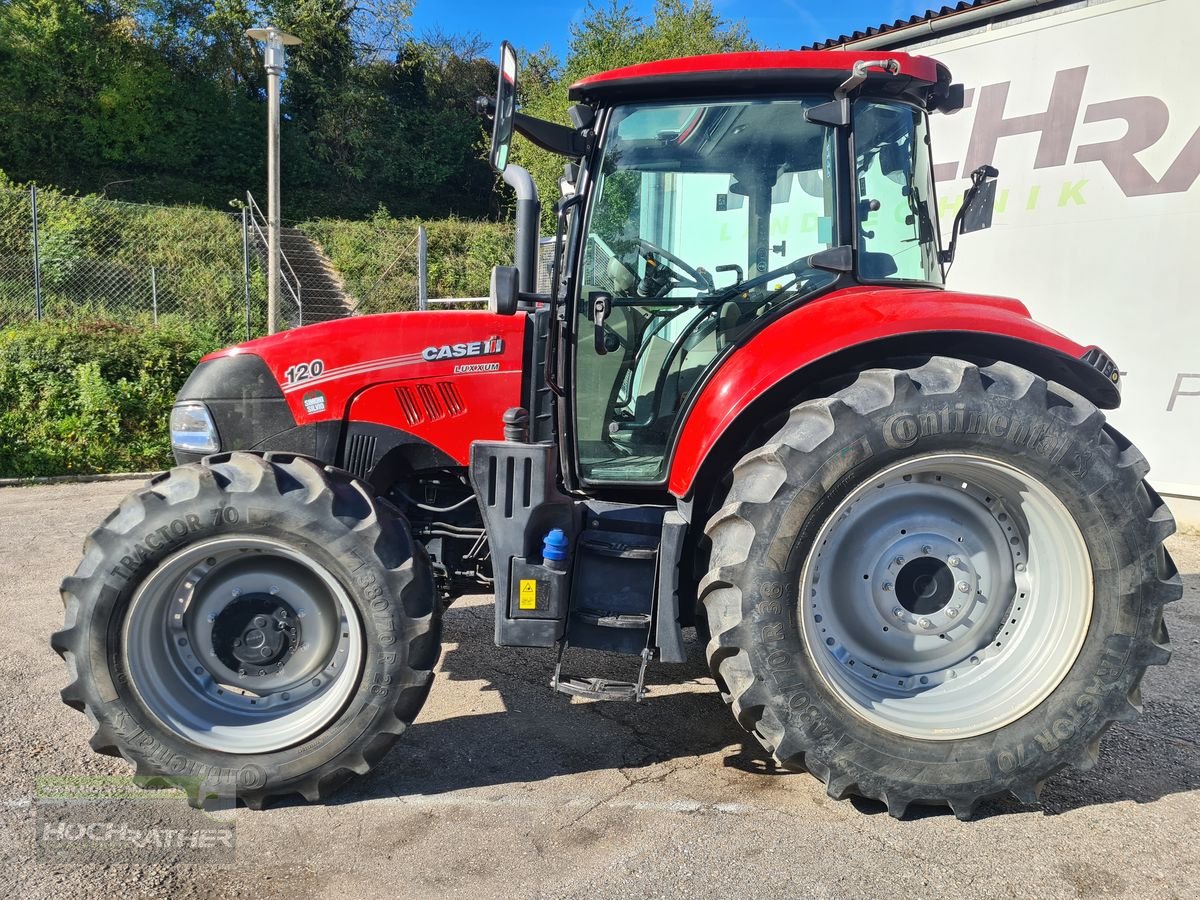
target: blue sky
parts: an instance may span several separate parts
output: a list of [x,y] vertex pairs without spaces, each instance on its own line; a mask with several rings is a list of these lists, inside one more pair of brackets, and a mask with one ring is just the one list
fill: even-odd
[[[815,41],[909,16],[950,0],[910,0],[715,0],[715,6],[726,19],[744,19],[754,38],[767,48],[796,48]],[[416,0],[412,23],[417,34],[435,28],[451,33],[475,32],[496,43],[504,37],[519,47],[534,49],[548,44],[561,58],[565,53],[571,22],[583,20],[587,0]],[[632,6],[645,15],[653,8],[653,0],[632,0]]]

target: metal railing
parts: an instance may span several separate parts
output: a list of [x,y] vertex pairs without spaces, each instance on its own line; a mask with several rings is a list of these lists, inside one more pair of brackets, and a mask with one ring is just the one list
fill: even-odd
[[[249,191],[246,191],[246,207],[248,214],[244,220],[250,230],[250,239],[259,254],[269,267],[269,243],[266,231],[268,223],[260,208]],[[284,251],[280,248],[279,253],[281,265],[280,270],[280,283],[295,305],[297,310],[295,323],[288,323],[292,328],[304,325],[304,314],[301,296],[302,288],[301,283],[292,265]]]
[[427,286],[428,278],[428,244],[426,228],[419,226],[416,238],[417,246],[418,274],[418,299],[417,306],[418,310],[428,310],[431,305],[440,306],[453,306],[484,303],[488,303],[489,297],[441,298],[429,298]]

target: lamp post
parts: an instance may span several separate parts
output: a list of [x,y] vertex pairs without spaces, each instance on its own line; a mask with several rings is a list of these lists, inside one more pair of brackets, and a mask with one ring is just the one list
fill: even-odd
[[300,39],[271,26],[249,29],[244,33],[251,39],[265,42],[264,59],[268,85],[268,318],[267,323],[268,333],[276,333],[279,304],[280,253],[280,227],[281,223],[279,170],[280,164],[280,79],[285,63],[285,46],[300,45]]

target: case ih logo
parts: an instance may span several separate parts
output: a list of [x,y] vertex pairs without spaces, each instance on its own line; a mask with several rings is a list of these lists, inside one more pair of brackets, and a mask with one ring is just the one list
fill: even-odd
[[496,335],[487,340],[443,345],[427,346],[421,353],[422,359],[429,361],[501,354],[504,349],[504,341]]
[[[1004,116],[1011,82],[998,83],[966,91],[966,105],[976,109],[965,161],[939,164],[934,169],[938,181],[954,180],[961,170],[964,176],[983,164],[992,164],[998,141],[1007,136],[1038,133],[1040,137],[1033,169],[1045,169],[1074,163],[1101,162],[1125,195],[1131,197],[1187,192],[1200,174],[1200,129],[1196,130],[1160,178],[1155,178],[1135,156],[1158,143],[1166,134],[1171,114],[1164,100],[1150,96],[1131,97],[1083,105],[1083,95],[1089,66],[1059,71],[1055,77],[1047,109],[1041,113],[1008,117]],[[1081,106],[1084,125],[1122,119],[1128,127],[1121,138],[1078,145],[1072,160],[1070,151]]]

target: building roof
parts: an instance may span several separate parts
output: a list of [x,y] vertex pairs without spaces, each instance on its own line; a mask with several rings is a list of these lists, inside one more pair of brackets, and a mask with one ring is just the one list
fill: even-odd
[[898,19],[892,23],[884,23],[877,26],[817,42],[802,48],[806,50],[826,50],[854,41],[928,22],[968,10],[1001,2],[1003,0],[962,0],[954,5],[944,5],[937,9],[927,9],[906,19]]

